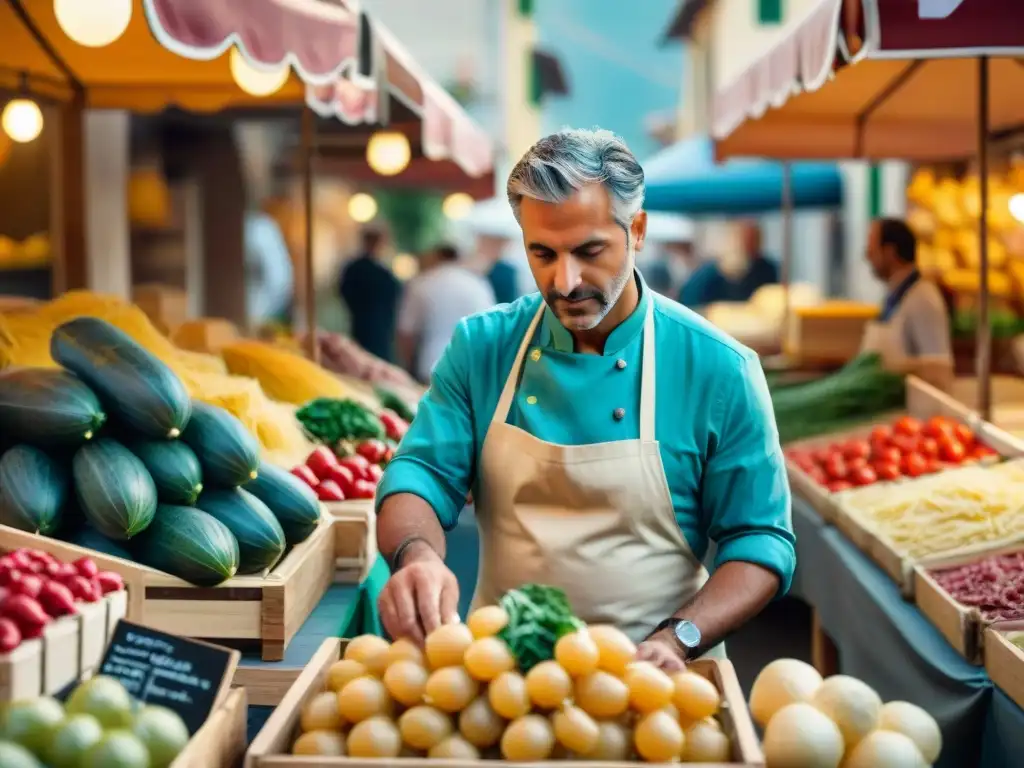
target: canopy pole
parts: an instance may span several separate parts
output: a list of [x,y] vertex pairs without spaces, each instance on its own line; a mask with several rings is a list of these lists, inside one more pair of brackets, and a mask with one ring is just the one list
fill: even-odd
[[978,58],[978,95],[977,148],[980,191],[979,240],[979,251],[980,285],[978,311],[976,372],[979,386],[979,410],[982,418],[987,421],[991,419],[991,394],[992,337],[989,308],[990,300],[988,245],[988,147],[989,125],[989,60],[986,55]]
[[317,335],[318,328],[316,300],[316,283],[314,265],[314,224],[313,159],[315,151],[316,132],[315,113],[304,104],[301,119],[301,145],[304,222],[304,235],[303,272],[304,288],[303,305],[305,317],[306,345],[308,357],[315,362],[319,362],[319,347]]
[[783,322],[783,339],[787,335],[790,322],[790,287],[793,253],[793,207],[792,166],[788,161],[782,163],[782,179],[781,202],[782,224],[782,251],[780,265],[780,283],[784,289]]

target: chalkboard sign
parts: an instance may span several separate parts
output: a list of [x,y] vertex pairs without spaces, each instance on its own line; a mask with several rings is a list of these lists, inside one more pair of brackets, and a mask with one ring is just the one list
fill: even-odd
[[135,699],[148,704],[164,706],[178,713],[193,734],[200,728],[229,689],[240,656],[239,652],[200,641],[182,638],[122,620],[118,624],[97,673],[118,679]]

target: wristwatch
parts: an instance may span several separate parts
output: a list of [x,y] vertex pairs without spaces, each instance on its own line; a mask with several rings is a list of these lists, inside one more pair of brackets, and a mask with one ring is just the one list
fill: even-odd
[[684,652],[685,659],[689,660],[698,655],[702,639],[701,632],[695,624],[687,620],[671,617],[659,623],[652,632],[652,635],[670,627],[674,638]]

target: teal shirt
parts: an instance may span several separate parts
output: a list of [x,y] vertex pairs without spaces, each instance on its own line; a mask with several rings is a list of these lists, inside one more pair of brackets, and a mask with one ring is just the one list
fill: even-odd
[[[647,289],[642,283],[639,307],[608,336],[603,355],[574,354],[572,336],[548,309],[530,345],[508,422],[547,442],[575,445],[637,439],[643,324],[648,305],[653,300],[656,347],[656,433],[678,524],[695,555],[703,560],[710,539],[718,545],[715,567],[729,560],[759,564],[781,577],[780,595],[787,591],[796,565],[788,483],[768,388],[757,356],[686,308]],[[485,436],[522,339],[543,300],[538,293],[462,320],[438,365],[415,419],[386,470],[377,496],[379,504],[391,494],[406,492],[420,496],[432,506],[446,531],[455,527],[468,490],[472,489]],[[625,407],[627,417],[615,421],[613,411]]]

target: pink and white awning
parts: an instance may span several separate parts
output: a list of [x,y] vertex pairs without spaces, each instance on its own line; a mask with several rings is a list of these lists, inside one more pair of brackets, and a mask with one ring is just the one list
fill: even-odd
[[219,57],[234,45],[254,68],[273,69],[287,63],[307,84],[322,85],[332,82],[357,60],[359,51],[359,31],[358,14],[341,5],[314,0],[142,0],[152,32],[165,47],[183,57],[208,61]]

